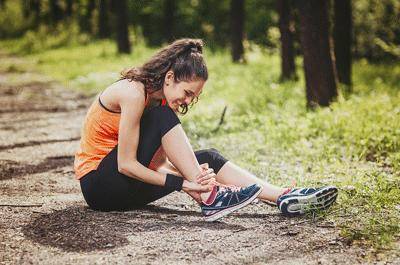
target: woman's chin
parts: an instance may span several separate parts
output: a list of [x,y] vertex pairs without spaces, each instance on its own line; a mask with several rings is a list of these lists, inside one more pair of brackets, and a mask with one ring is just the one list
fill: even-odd
[[174,103],[168,103],[168,106],[176,112],[177,110],[178,112],[178,106],[179,108],[178,104]]

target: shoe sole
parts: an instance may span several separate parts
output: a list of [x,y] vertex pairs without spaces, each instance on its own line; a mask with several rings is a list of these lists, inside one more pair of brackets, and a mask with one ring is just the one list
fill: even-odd
[[251,197],[242,203],[233,207],[222,210],[210,216],[205,217],[205,221],[210,222],[216,221],[217,220],[227,215],[244,207],[251,203],[254,199],[256,199],[259,194],[262,190],[264,188],[260,187],[260,189]]
[[279,208],[284,215],[291,216],[296,216],[301,215],[307,212],[317,211],[321,210],[325,210],[329,208],[336,200],[338,195],[338,191],[336,187],[332,186],[328,186],[320,190],[313,194],[305,196],[301,196],[291,197],[284,199],[280,204]]

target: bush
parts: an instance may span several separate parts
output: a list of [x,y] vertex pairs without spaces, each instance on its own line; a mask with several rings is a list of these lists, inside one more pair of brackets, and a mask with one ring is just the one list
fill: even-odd
[[27,54],[36,53],[45,50],[49,49],[53,49],[65,46],[75,45],[80,44],[85,44],[89,43],[90,39],[89,35],[80,33],[78,25],[75,22],[70,24],[58,24],[55,28],[51,28],[43,25],[39,27],[37,31],[30,30],[25,33],[21,41],[16,48],[16,52],[20,54]]

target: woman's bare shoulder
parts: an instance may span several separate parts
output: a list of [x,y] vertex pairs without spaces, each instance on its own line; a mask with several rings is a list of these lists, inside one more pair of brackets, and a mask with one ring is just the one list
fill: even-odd
[[118,81],[114,83],[106,89],[107,94],[109,94],[113,99],[112,101],[117,105],[121,105],[120,103],[124,101],[130,101],[134,100],[140,102],[145,102],[145,90],[144,85],[140,82],[134,81],[130,81],[126,79],[123,79]]
[[128,79],[122,79],[124,80],[120,80],[113,84],[114,88],[114,89],[120,96],[125,97],[133,98],[133,97],[137,98],[139,97],[145,99],[145,89],[144,85],[140,82],[127,80]]
[[141,82],[131,81],[124,79],[116,82],[111,85],[105,89],[101,95],[101,100],[103,104],[108,108],[112,110],[117,112],[121,112],[121,106],[127,103],[135,101],[140,104],[145,105],[145,90],[144,86]]

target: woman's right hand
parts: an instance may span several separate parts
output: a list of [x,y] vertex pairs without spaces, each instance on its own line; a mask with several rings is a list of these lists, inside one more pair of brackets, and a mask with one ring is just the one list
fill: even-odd
[[212,191],[214,185],[204,185],[199,183],[193,182],[186,180],[184,180],[182,186],[182,190],[184,190],[186,192],[191,192],[189,191],[202,193]]

